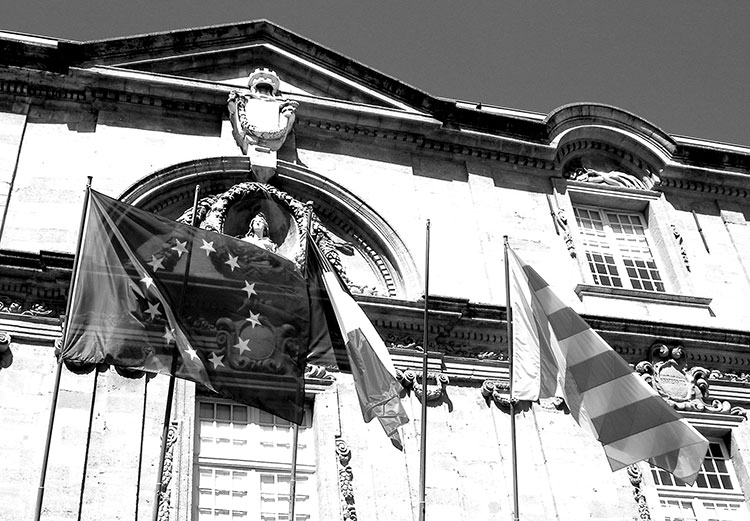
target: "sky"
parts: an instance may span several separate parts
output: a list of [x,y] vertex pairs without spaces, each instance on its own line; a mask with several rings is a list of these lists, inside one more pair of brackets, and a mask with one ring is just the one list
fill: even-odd
[[573,102],[603,102],[634,113],[671,134],[750,146],[750,1],[639,0],[569,0],[563,1],[507,0],[326,0],[273,1],[235,0],[0,0],[0,29],[80,41],[254,20],[264,18],[432,95],[542,113]]

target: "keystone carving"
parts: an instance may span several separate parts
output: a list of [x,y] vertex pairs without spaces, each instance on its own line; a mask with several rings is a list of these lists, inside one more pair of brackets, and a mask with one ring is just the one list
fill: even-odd
[[[417,398],[421,400],[423,396],[422,377],[422,373],[409,370],[404,371],[397,371],[397,379],[406,390],[413,390]],[[428,381],[433,379],[437,385],[433,387],[428,386],[426,394],[426,400],[428,403],[440,400],[444,395],[446,390],[446,386],[449,382],[448,376],[437,372],[428,372],[427,377]]]
[[708,379],[711,372],[703,367],[686,368],[686,355],[683,346],[668,346],[664,344],[656,344],[650,348],[650,361],[642,361],[636,365],[636,371],[648,384],[652,386],[667,403],[677,410],[688,411],[723,413],[747,417],[747,411],[740,407],[732,407],[728,401],[710,400]]
[[280,80],[276,72],[263,68],[252,72],[248,78],[249,93],[236,90],[230,92],[228,100],[228,108],[235,140],[242,152],[248,156],[253,170],[261,182],[265,182],[275,174],[277,163],[277,152],[284,143],[291,131],[295,121],[295,114],[299,103],[282,97],[279,93]]
[[345,440],[337,435],[335,443],[339,466],[338,472],[339,476],[339,482],[340,498],[342,517],[343,521],[357,521],[357,517],[353,489],[353,474],[351,466],[349,465],[351,458],[351,450]]

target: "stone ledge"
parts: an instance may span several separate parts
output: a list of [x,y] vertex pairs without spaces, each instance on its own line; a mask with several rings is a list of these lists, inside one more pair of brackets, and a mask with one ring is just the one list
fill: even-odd
[[699,308],[709,310],[710,303],[712,302],[712,298],[689,296],[669,293],[645,291],[584,284],[578,284],[574,290],[577,296],[583,301],[584,296],[594,296],[612,298],[618,298],[628,300],[634,300],[649,303],[673,305]]

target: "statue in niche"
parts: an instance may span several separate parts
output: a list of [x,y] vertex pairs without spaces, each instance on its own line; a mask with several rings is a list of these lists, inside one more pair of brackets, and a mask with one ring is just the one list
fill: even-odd
[[280,80],[275,72],[265,68],[258,68],[248,78],[249,93],[234,90],[229,94],[228,107],[235,140],[243,153],[249,157],[253,170],[260,182],[266,182],[275,174],[277,163],[277,152],[285,142],[293,127],[298,102],[283,98],[279,93]]
[[645,175],[639,176],[626,171],[612,159],[602,156],[586,156],[572,160],[566,167],[564,176],[570,180],[620,187],[651,190],[660,183],[660,178],[648,170]]
[[274,253],[278,253],[278,246],[269,238],[269,227],[268,222],[264,214],[260,212],[251,219],[247,232],[242,240],[265,249]]

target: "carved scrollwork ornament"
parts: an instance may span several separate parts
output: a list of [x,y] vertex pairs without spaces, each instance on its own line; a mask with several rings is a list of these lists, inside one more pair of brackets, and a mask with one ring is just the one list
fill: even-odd
[[742,414],[743,409],[737,407],[733,409],[728,401],[710,400],[708,379],[711,372],[705,368],[699,367],[685,368],[686,356],[683,346],[668,346],[664,344],[656,344],[650,348],[650,361],[642,361],[636,365],[636,372],[670,405],[677,410],[686,411],[707,412],[733,414]]
[[638,464],[632,464],[627,467],[627,471],[630,482],[633,487],[633,496],[638,506],[639,521],[650,521],[651,519],[650,512],[646,498],[642,491],[643,479],[642,472]]
[[715,380],[720,380],[734,382],[750,383],[750,373],[737,373],[729,371],[727,372],[723,372],[716,370],[712,370],[710,374],[710,379]]
[[[397,371],[397,379],[406,390],[413,390],[418,399],[423,399],[422,373],[410,370],[402,371]],[[427,379],[436,381],[436,385],[432,387],[428,385],[426,396],[427,403],[438,401],[445,395],[446,387],[449,382],[448,376],[437,372],[427,372]]]
[[232,127],[232,134],[241,151],[249,157],[253,170],[260,179],[265,182],[275,174],[277,163],[277,153],[292,132],[296,117],[296,111],[299,105],[297,101],[283,98],[279,92],[280,80],[276,72],[263,68],[259,68],[252,72],[248,79],[249,91],[232,90],[228,97],[227,106]]

